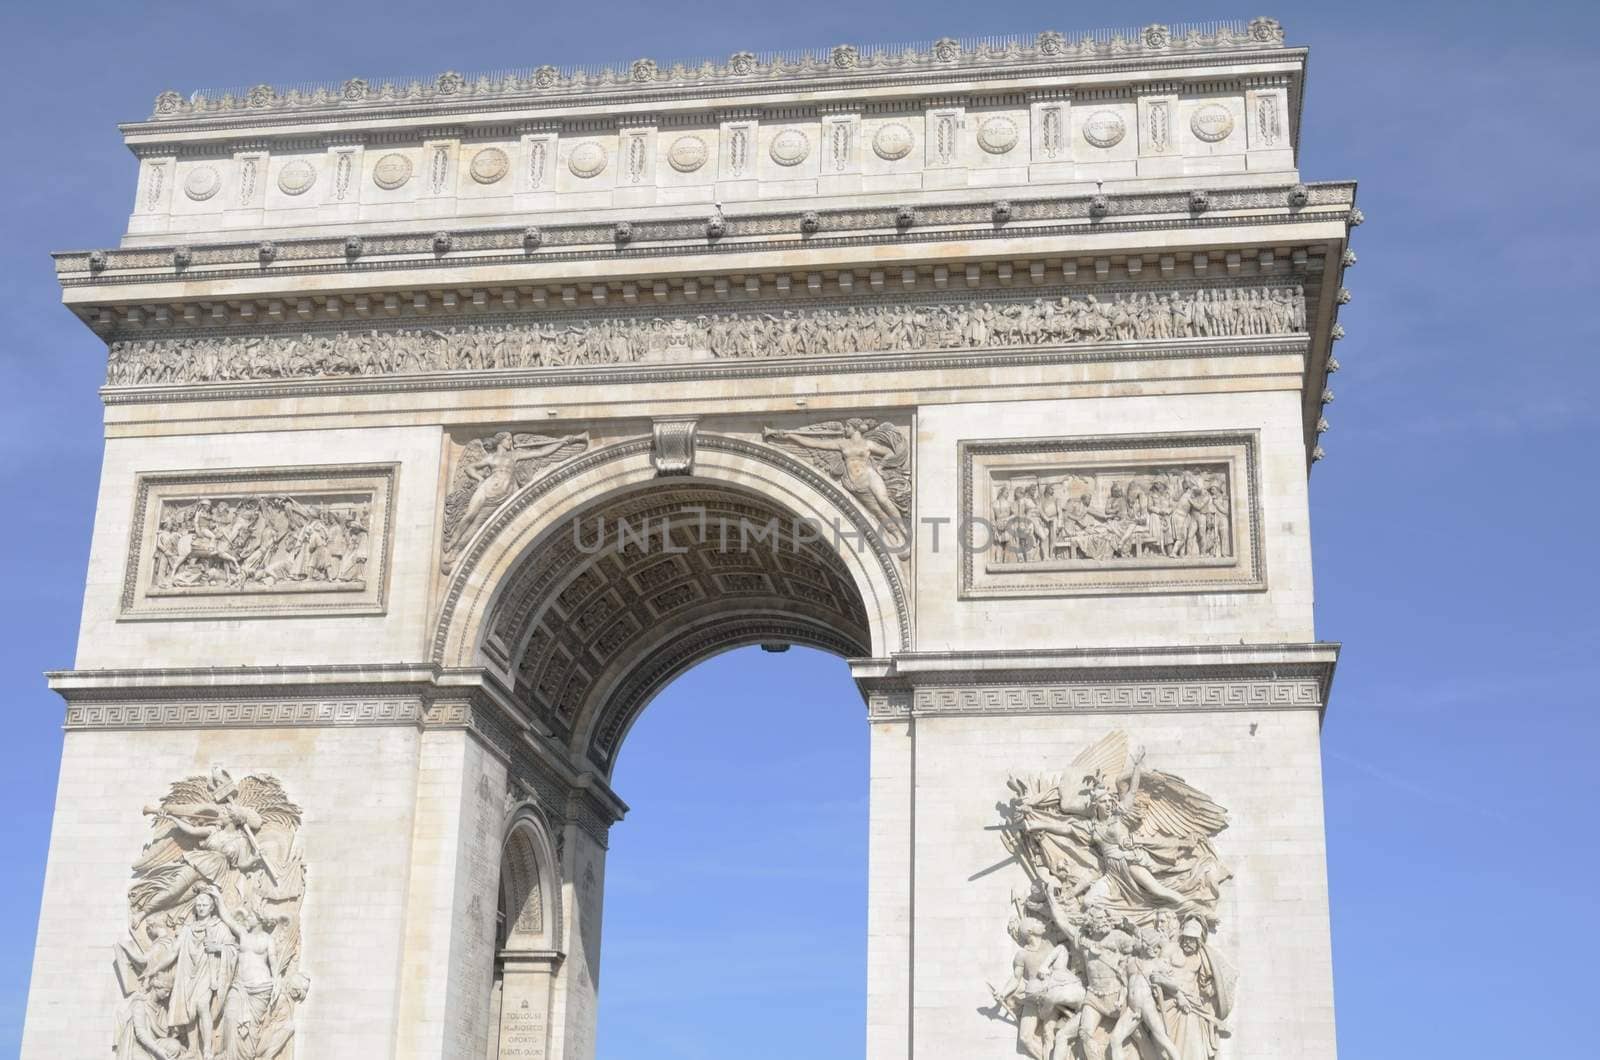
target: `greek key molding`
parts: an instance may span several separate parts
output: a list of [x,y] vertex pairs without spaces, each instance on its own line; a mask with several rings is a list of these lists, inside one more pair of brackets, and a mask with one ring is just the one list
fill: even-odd
[[66,730],[139,729],[346,727],[420,725],[423,719],[423,701],[419,698],[390,699],[181,702],[95,702],[71,703],[66,710]]
[[[1174,712],[1281,709],[1318,709],[1322,706],[1321,683],[1315,676],[1296,679],[1244,679],[1182,682],[1116,682],[1081,684],[917,687],[908,711],[901,709],[898,715],[971,715],[1099,712]],[[875,717],[894,716],[887,701]]]

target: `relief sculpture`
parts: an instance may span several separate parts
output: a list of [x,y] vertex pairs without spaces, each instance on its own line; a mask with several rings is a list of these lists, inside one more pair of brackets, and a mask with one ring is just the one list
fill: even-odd
[[974,441],[960,443],[963,517],[969,536],[960,558],[964,593],[970,596],[1088,594],[1142,592],[1253,590],[1265,587],[1256,469],[1258,440],[1252,431]]
[[764,359],[937,350],[1032,348],[1117,341],[1290,335],[1306,331],[1305,295],[1301,286],[1206,288],[958,303],[827,306],[673,316],[603,315],[441,328],[370,329],[115,341],[110,346],[107,383],[113,386],[418,374],[430,372],[574,367],[716,359]]
[[1228,825],[1227,811],[1176,775],[1145,767],[1143,748],[1130,751],[1126,735],[1116,731],[1083,752],[1059,776],[1010,777],[1010,798],[1002,805],[1001,841],[1030,881],[1027,894],[1013,893],[1009,934],[1018,947],[1007,983],[992,990],[991,1017],[1016,1024],[1019,1051],[1036,1060],[1215,1060],[1230,1028],[1238,975],[1215,941],[1223,889],[1232,877],[1213,844]]
[[226,770],[214,766],[209,775],[178,780],[159,804],[145,807],[153,831],[132,871],[136,880],[129,889],[129,937],[114,944],[114,966],[124,998],[117,1011],[112,1049],[117,1060],[292,1060],[295,1010],[308,994],[311,981],[300,969],[300,912],[306,876],[298,841],[301,813],[274,777],[258,773],[235,782]]
[[221,591],[290,589],[311,584],[323,589],[364,589],[370,556],[371,494],[352,494],[336,496],[292,495],[222,497],[163,502],[158,519],[149,589],[152,594],[176,594]]
[[589,445],[587,432],[551,437],[527,433],[502,432],[469,442],[460,454],[445,502],[441,572],[448,574],[475,533],[516,492],[533,481],[539,472],[583,452]]
[[910,511],[909,443],[905,432],[892,424],[854,418],[843,421],[830,421],[795,430],[763,428],[763,439],[785,448],[826,472],[849,492],[872,519],[888,546],[898,548],[906,543],[906,521]]
[[1233,555],[1232,504],[1226,464],[1168,467],[1145,470],[1097,470],[995,474],[990,506],[991,546],[995,563],[1056,563],[1101,567],[1122,560],[1180,564],[1199,559],[1230,560]]

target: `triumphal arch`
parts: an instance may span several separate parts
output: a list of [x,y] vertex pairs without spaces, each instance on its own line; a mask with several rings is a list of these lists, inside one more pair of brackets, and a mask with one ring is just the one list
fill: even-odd
[[[850,660],[871,739],[868,1058],[1332,1058],[1334,1037],[1318,738],[1337,650],[1314,634],[1308,504],[1356,211],[1353,184],[1304,181],[1296,165],[1307,53],[1259,18],[1246,23],[861,47],[624,65],[160,96],[150,117],[121,127],[139,168],[128,230],[116,247],[57,255],[65,305],[108,345],[104,462],[76,662],[49,677],[66,702],[65,745],[24,1048],[26,1057],[591,1058],[595,1051],[606,855],[627,807],[608,781],[631,724],[663,686],[702,658],[741,645],[812,645]],[[765,712],[753,689],[751,725],[806,726]]]

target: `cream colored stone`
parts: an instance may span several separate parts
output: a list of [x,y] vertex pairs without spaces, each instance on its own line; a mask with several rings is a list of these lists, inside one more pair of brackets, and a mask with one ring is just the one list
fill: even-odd
[[[108,954],[128,930],[127,882],[150,828],[139,808],[213,766],[277,776],[303,809],[305,998],[294,1011],[296,1056],[588,1059],[594,1052],[608,830],[627,810],[608,782],[629,727],[664,684],[705,656],[743,644],[808,644],[851,657],[872,729],[866,1055],[876,1060],[1014,1055],[1017,1029],[979,1012],[1011,961],[1009,892],[1027,882],[997,847],[993,806],[1013,773],[1059,769],[1113,730],[1228,809],[1229,882],[1216,937],[1242,971],[1224,1059],[1334,1055],[1317,738],[1337,650],[1314,639],[1307,491],[1354,207],[1352,184],[1303,185],[1294,158],[1305,55],[1263,19],[1225,30],[1149,27],[1135,39],[1082,44],[1048,33],[978,56],[951,39],[893,58],[845,46],[778,70],[745,52],[695,72],[646,61],[579,83],[548,67],[496,84],[449,74],[411,88],[348,82],[308,98],[261,88],[235,103],[163,95],[155,118],[125,127],[141,167],[122,247],[57,256],[65,303],[115,346],[106,400],[106,446],[75,670],[51,675],[67,702],[67,733],[23,1055],[103,1055],[124,1002]],[[1017,570],[962,561],[962,516],[993,512],[993,486],[1031,474],[1087,491],[1097,529],[1062,535]],[[1212,496],[1209,520],[1142,532],[1110,493],[1189,474]],[[1206,331],[1169,316],[1201,291],[1293,296]],[[356,579],[348,521],[363,502],[374,515],[363,579]],[[590,555],[571,525],[604,518],[611,535]],[[251,518],[200,517],[196,501],[218,497]],[[743,553],[717,535],[765,532]]]

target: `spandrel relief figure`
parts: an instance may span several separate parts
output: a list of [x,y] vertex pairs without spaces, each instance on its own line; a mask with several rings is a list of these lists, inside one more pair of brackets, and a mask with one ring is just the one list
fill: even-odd
[[1307,327],[1304,288],[1296,287],[1188,288],[1155,292],[1113,292],[1026,299],[806,307],[645,316],[614,312],[584,317],[540,317],[503,323],[240,336],[194,336],[114,341],[108,350],[108,385],[127,386],[577,367],[715,359],[812,357],[934,350],[1033,348],[1091,343],[1302,334]]
[[475,439],[462,449],[445,503],[442,572],[449,574],[464,547],[481,526],[516,492],[534,480],[541,471],[573,457],[587,449],[589,442],[587,432],[551,437],[534,434],[500,432],[488,438]]
[[299,910],[306,878],[297,843],[300,813],[274,778],[252,774],[235,783],[226,771],[215,767],[210,774],[175,782],[165,800],[145,811],[152,819],[152,835],[134,869],[135,880],[129,890],[129,936],[114,947],[116,971],[125,996],[113,1045],[116,1057],[199,1058],[203,1060],[288,1060],[295,1006],[309,991],[309,978],[299,971]]
[[823,470],[845,487],[872,519],[887,544],[896,548],[906,543],[906,521],[910,510],[909,445],[905,433],[894,425],[869,419],[851,419],[844,421],[830,421],[795,430],[763,428],[763,439],[790,450]]
[[[1012,933],[1021,948],[1006,989],[994,992],[997,1006],[1017,1021],[1020,1050],[1033,1057],[1121,1060],[1129,1047],[1143,1060],[1215,1060],[1234,1004],[1236,974],[1208,941],[1220,924],[1218,904],[1230,876],[1212,842],[1227,826],[1227,813],[1210,798],[1172,774],[1145,767],[1143,750],[1130,751],[1125,735],[1115,732],[1081,754],[1059,777],[1011,777],[1001,833],[1003,844],[1030,881],[1027,895],[1013,898]],[[1022,984],[1043,970],[1059,946],[1082,992],[1058,985],[1031,991]]]

